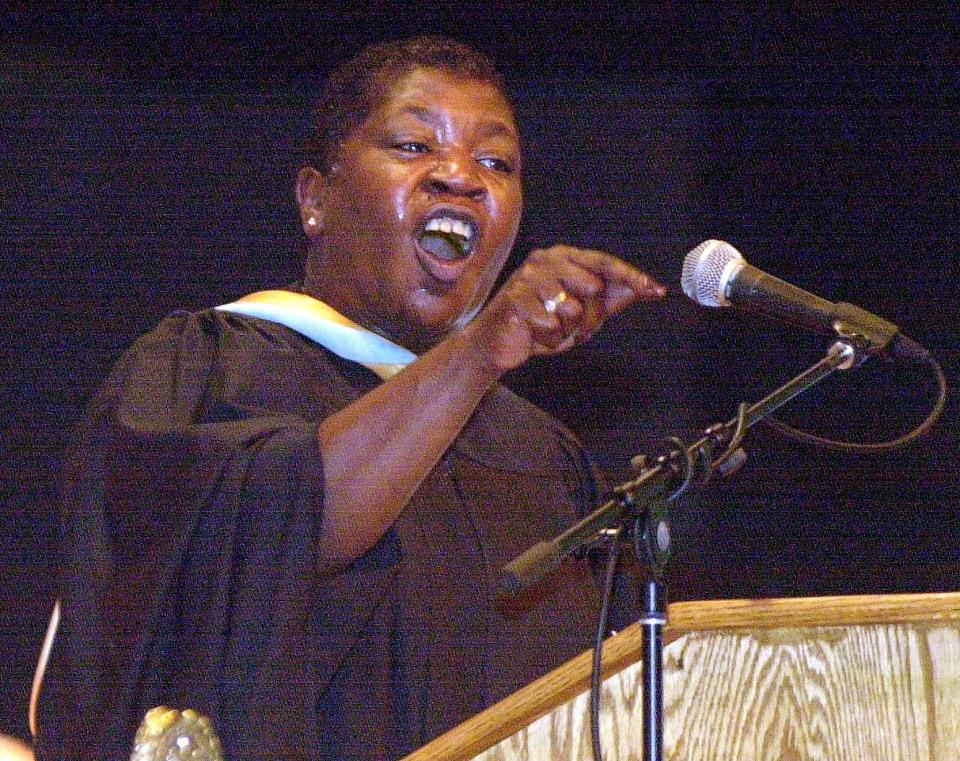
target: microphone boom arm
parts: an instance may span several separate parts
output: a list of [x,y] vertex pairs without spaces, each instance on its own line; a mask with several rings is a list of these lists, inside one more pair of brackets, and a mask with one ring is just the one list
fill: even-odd
[[[673,500],[693,484],[704,486],[714,471],[716,462],[710,460],[711,451],[737,431],[742,432],[768,416],[794,398],[836,371],[853,368],[866,358],[865,349],[857,339],[835,341],[821,360],[759,401],[747,407],[735,418],[707,429],[703,437],[684,448],[682,443],[669,454],[658,457],[651,467],[642,467],[638,476],[615,487],[611,498],[589,515],[553,539],[539,542],[503,567],[500,576],[500,592],[513,597],[536,583],[569,556],[582,551],[602,540],[606,532],[626,523],[629,528],[646,517],[652,506]],[[718,462],[730,454],[725,452]]]

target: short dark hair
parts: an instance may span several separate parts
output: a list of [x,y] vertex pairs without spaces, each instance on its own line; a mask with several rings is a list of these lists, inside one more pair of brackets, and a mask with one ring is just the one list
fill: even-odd
[[437,35],[424,35],[408,39],[368,45],[356,56],[340,66],[328,77],[317,102],[310,136],[306,146],[308,162],[324,174],[330,171],[340,146],[353,130],[360,126],[388,95],[391,87],[403,76],[418,68],[438,69],[459,76],[495,85],[500,91],[504,91],[503,83],[492,62],[488,57],[463,43]]

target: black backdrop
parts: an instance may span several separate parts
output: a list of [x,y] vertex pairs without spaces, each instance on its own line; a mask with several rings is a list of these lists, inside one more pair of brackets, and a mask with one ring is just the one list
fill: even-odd
[[[735,477],[674,511],[679,552],[670,573],[672,599],[949,590],[960,587],[957,450],[958,204],[956,188],[960,160],[958,22],[936,10],[885,11],[793,10],[790,15],[652,6],[643,12],[545,11],[533,5],[386,5],[287,4],[283,10],[243,10],[209,2],[188,13],[160,13],[138,5],[102,13],[13,11],[4,21],[0,76],[0,215],[4,341],[0,582],[0,731],[24,735],[29,678],[52,600],[57,561],[54,480],[59,457],[85,400],[124,347],[174,307],[199,308],[297,278],[300,239],[291,192],[313,91],[327,69],[366,41],[429,31],[447,32],[483,48],[502,64],[517,104],[526,153],[527,208],[516,255],[558,240],[604,248],[644,266],[672,288],[665,303],[635,310],[610,325],[587,347],[516,371],[508,382],[578,430],[612,480],[625,476],[630,455],[653,450],[664,435],[690,436],[814,362],[826,341],[741,314],[700,310],[679,293],[678,272],[684,253],[708,236],[729,239],[756,265],[829,298],[851,301],[894,320],[941,359],[952,385],[947,411],[935,433],[905,452],[849,458],[789,444],[764,430],[750,434],[748,465]],[[784,413],[791,422],[834,435],[878,439],[913,426],[932,402],[934,385],[925,372],[876,362],[832,380]]]

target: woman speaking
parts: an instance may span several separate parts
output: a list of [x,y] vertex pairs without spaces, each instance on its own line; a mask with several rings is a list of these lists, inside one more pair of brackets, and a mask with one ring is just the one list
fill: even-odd
[[664,289],[643,273],[606,253],[560,245],[533,251],[495,294],[490,293],[514,243],[522,208],[521,151],[512,110],[490,61],[459,43],[432,36],[369,47],[330,76],[320,97],[308,163],[297,176],[296,196],[307,247],[304,280],[296,289],[255,293],[216,309],[171,315],[124,354],[91,404],[64,471],[63,616],[41,697],[40,758],[126,759],[144,714],[161,704],[207,716],[227,759],[383,759],[400,757],[587,648],[599,600],[589,566],[569,563],[507,612],[494,604],[497,570],[529,546],[558,533],[594,507],[599,489],[581,446],[558,422],[497,384],[500,376],[534,356],[560,353],[588,339],[605,320],[637,301],[660,298]]

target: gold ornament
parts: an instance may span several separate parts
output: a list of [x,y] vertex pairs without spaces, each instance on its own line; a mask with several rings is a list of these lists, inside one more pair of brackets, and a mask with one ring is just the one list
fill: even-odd
[[181,711],[164,706],[157,706],[146,713],[136,733],[130,761],[223,761],[222,749],[218,738],[208,718],[191,709]]

